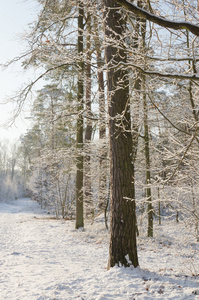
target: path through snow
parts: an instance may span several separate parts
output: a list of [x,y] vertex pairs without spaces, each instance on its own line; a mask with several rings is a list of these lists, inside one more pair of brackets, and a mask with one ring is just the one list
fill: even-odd
[[[32,300],[57,299],[62,300],[79,299],[86,300],[127,299],[131,300],[136,299],[199,299],[199,276],[194,276],[183,274],[180,268],[182,258],[178,251],[171,254],[171,249],[165,245],[163,240],[158,244],[158,248],[154,249],[154,244],[157,248],[157,243],[145,243],[141,241],[139,247],[140,264],[141,268],[129,269],[115,267],[109,271],[106,270],[108,249],[108,234],[100,218],[92,226],[88,224],[85,231],[75,230],[73,221],[55,220],[41,211],[38,204],[28,199],[20,199],[11,203],[0,203],[0,300]],[[197,256],[194,261],[195,267],[199,271],[199,260]]]

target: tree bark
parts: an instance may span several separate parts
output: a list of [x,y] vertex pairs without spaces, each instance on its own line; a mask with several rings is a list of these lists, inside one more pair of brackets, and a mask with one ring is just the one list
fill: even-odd
[[[121,61],[126,62],[127,58],[125,50],[117,46],[122,45],[122,34],[126,27],[126,23],[120,12],[120,8],[116,2],[112,0],[104,0],[105,8],[105,31],[107,44],[105,51],[107,67],[108,106],[109,118],[109,131],[110,153],[110,170],[111,192],[111,214],[110,237],[109,257],[108,268],[118,265],[122,265],[126,267],[132,264],[136,268],[138,265],[137,249],[136,240],[136,221],[135,200],[134,177],[134,166],[132,162],[132,144],[131,121],[129,107],[129,89],[128,72],[125,70],[114,70],[114,65]],[[111,43],[109,39],[114,40],[115,44]]]
[[[82,116],[84,106],[83,105],[83,70],[84,64],[82,59],[78,64],[79,68],[78,77],[78,92],[77,96],[78,104],[78,108],[77,129],[76,134],[77,154],[77,158],[76,169],[77,167],[76,176],[76,227],[77,229],[84,226],[83,207],[83,152],[83,114]],[[83,15],[84,11],[82,2],[80,1],[79,1],[78,24],[78,53],[80,57],[83,53]]]

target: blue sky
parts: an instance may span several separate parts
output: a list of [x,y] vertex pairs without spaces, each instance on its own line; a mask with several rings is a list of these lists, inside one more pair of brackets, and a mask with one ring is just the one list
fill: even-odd
[[[1,42],[0,53],[0,64],[4,64],[9,60],[19,55],[25,51],[25,46],[20,38],[28,29],[28,24],[36,19],[38,10],[38,4],[36,0],[1,0],[0,21],[0,38]],[[6,71],[0,70],[0,103],[3,103],[7,99],[15,95],[22,85],[30,79],[34,74],[29,73],[24,74],[20,64],[19,63],[9,67]],[[0,104],[0,140],[7,138],[11,140],[17,139],[20,135],[20,134],[25,132],[28,125],[26,118],[25,118],[28,113],[29,106],[27,106],[12,128],[6,130],[2,128],[2,124],[12,116],[13,106],[10,102],[9,104]]]

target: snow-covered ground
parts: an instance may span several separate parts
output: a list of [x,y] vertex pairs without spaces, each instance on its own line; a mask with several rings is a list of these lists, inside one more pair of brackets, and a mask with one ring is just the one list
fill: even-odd
[[199,244],[190,235],[181,223],[177,224],[174,222],[169,225],[155,226],[155,238],[151,239],[140,237],[138,241],[138,246],[140,267],[136,269],[116,267],[108,271],[106,270],[108,255],[108,243],[109,237],[101,218],[97,218],[94,224],[86,224],[84,231],[75,229],[74,221],[56,220],[41,211],[38,204],[28,199],[20,199],[10,203],[0,203],[0,299],[28,300],[59,299],[65,300],[76,299],[92,300],[121,299],[177,299],[199,299]]

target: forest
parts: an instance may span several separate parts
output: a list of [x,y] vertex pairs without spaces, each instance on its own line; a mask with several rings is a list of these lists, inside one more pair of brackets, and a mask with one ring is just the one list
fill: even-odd
[[[137,267],[139,264],[137,250],[137,237],[142,234],[152,239],[156,234],[154,223],[160,225],[164,222],[183,222],[197,243],[199,240],[199,78],[198,74],[199,48],[199,16],[198,1],[194,0],[139,0],[131,2],[124,0],[37,0],[40,10],[36,21],[30,25],[24,38],[26,48],[23,54],[9,62],[7,66],[19,61],[24,70],[31,69],[37,70],[38,77],[30,82],[26,82],[15,97],[16,117],[31,96],[31,127],[13,146],[1,141],[0,148],[0,201],[23,196],[30,197],[50,213],[59,218],[75,220],[76,229],[84,227],[85,222],[94,223],[96,217],[102,214],[104,219],[104,225],[110,232],[110,239],[108,269],[117,265]],[[40,88],[34,91],[39,82]]]

